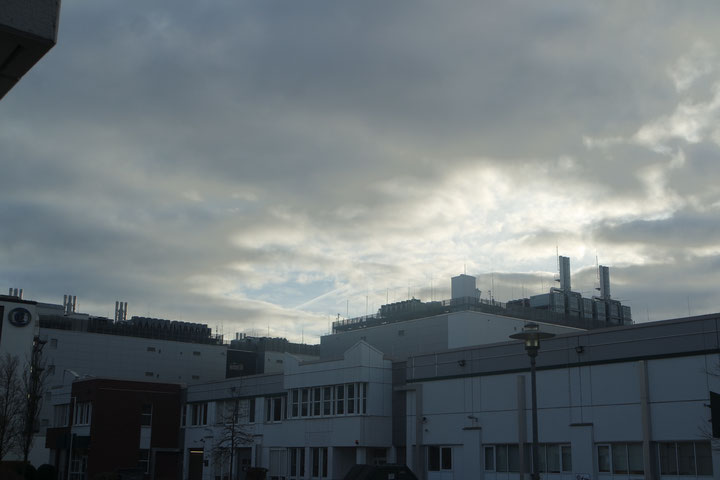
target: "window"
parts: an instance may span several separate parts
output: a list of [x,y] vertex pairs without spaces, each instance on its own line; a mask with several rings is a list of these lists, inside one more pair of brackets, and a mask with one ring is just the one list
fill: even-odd
[[140,425],[143,426],[152,426],[152,404],[143,404],[141,412]]
[[313,397],[312,401],[313,401],[312,415],[315,416],[320,416],[321,400],[321,388],[313,388]]
[[289,451],[290,460],[289,464],[289,479],[300,479],[305,477],[305,448],[290,448]]
[[187,408],[189,409],[190,425],[194,426],[203,425],[207,425],[208,409],[208,405],[206,401],[202,403],[196,403],[188,404]]
[[138,455],[138,461],[137,465],[139,470],[144,473],[149,473],[149,463],[150,465],[149,456],[149,449],[140,449]]
[[572,456],[571,449],[570,445],[561,445],[561,452],[562,472],[572,472]]
[[73,454],[70,462],[69,477],[70,480],[84,480],[86,474],[87,468],[87,455],[83,455],[76,452]]
[[291,417],[295,418],[298,417],[299,409],[299,390],[295,389],[292,391],[291,412]]
[[495,465],[494,461],[495,457],[495,450],[493,446],[489,446],[484,448],[484,456],[485,460],[484,469],[487,471],[495,471]]
[[272,480],[284,480],[287,475],[287,449],[279,449],[271,448],[269,454],[269,463],[268,478]]
[[597,446],[598,470],[602,472],[620,474],[643,474],[644,470],[642,450],[642,443],[613,443],[611,444]]
[[193,351],[193,355],[196,356],[200,356],[201,354],[201,352],[199,351]]
[[75,404],[73,419],[73,425],[89,425],[91,421],[91,402],[80,402]]
[[301,390],[301,416],[304,417],[308,416],[309,410],[308,406],[309,400],[309,389],[306,388]]
[[709,442],[664,442],[658,443],[658,457],[660,465],[660,471],[661,475],[698,475],[709,476],[713,475],[711,447]]
[[345,407],[344,395],[345,395],[344,389],[344,385],[337,385],[336,388],[336,393],[335,397],[336,399],[336,415],[344,415],[345,411],[344,407]]
[[428,471],[452,470],[452,447],[428,446]]
[[70,404],[63,404],[61,405],[56,405],[54,408],[54,427],[64,427],[68,426],[69,415],[70,409]]
[[356,395],[355,384],[349,384],[345,387],[347,387],[347,414],[354,414],[355,412]]
[[51,338],[50,343],[50,347],[53,348],[57,348],[58,340],[57,338]]
[[248,419],[249,423],[255,423],[255,398],[250,398],[248,401],[249,405],[248,406]]
[[312,478],[324,478],[328,476],[328,448],[324,447],[318,448],[311,448],[311,463],[312,461],[311,472]]
[[147,348],[147,352],[154,352],[156,351],[155,347],[148,346]]
[[362,383],[358,385],[361,387],[362,397],[362,414],[366,414],[367,412],[367,390],[368,384],[366,383]]
[[[521,469],[520,460],[520,448],[518,444],[500,444],[484,446],[485,470],[490,471],[519,473]],[[572,458],[571,446],[566,444],[539,444],[538,449],[538,465],[539,471],[549,473],[572,472]],[[525,472],[530,472],[532,464],[532,458],[531,445],[526,443],[524,447]]]
[[343,415],[367,414],[367,394],[368,384],[360,382],[329,386],[295,389],[290,392],[288,413],[291,418],[298,418]]
[[323,387],[323,415],[328,416],[332,414],[332,391],[333,391],[332,387]]
[[146,371],[145,374],[146,377],[153,377],[154,375],[154,373],[150,371]]
[[285,396],[276,396],[272,397],[265,397],[265,422],[281,422],[284,418],[284,410]]

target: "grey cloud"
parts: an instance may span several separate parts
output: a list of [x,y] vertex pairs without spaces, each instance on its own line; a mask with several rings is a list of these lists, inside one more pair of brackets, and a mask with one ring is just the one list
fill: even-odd
[[674,256],[682,256],[687,249],[697,247],[720,247],[720,212],[714,210],[707,212],[701,212],[690,210],[678,211],[670,218],[658,220],[640,220],[614,225],[600,225],[595,228],[593,237],[598,241],[619,244],[630,244],[647,245],[648,249],[659,250]]
[[[634,144],[587,151],[581,138],[631,137],[644,123],[671,113],[680,99],[667,70],[699,37],[716,46],[716,4],[686,8],[663,2],[598,5],[565,2],[550,5],[461,3],[452,8],[439,3],[221,2],[187,4],[97,1],[64,3],[59,45],[0,103],[0,154],[6,186],[1,220],[16,227],[3,232],[1,252],[7,281],[29,282],[48,293],[68,283],[96,298],[123,293],[148,306],[155,302],[172,314],[203,298],[189,293],[194,277],[222,279],[241,293],[236,302],[212,315],[260,318],[263,305],[241,296],[249,291],[286,307],[310,293],[293,282],[306,277],[314,290],[349,285],[359,293],[369,284],[415,277],[433,258],[444,267],[477,248],[453,210],[428,213],[428,201],[453,188],[454,175],[478,168],[494,168],[515,179],[513,189],[528,189],[545,166],[542,182],[591,191],[590,199],[643,199],[647,194],[638,172],[669,159]],[[681,146],[688,158],[686,167],[668,172],[668,187],[682,196],[696,195],[705,203],[714,202],[715,145]],[[618,225],[595,232],[596,240],[616,244],[634,239],[654,243],[656,235],[681,226],[637,223]],[[554,244],[552,228],[545,232],[522,232],[521,246]],[[702,224],[715,216],[698,214],[683,225],[700,235],[716,233]],[[561,155],[575,159],[572,169],[553,168]],[[484,239],[489,247],[509,239],[499,233]],[[665,246],[680,241],[680,235],[664,234]],[[253,201],[231,199],[236,191],[249,194]],[[293,313],[281,308],[271,313],[287,320]],[[396,181],[396,192],[380,188],[387,181]],[[590,234],[584,230],[571,240],[584,242]],[[276,291],[270,294],[256,285],[275,285]],[[692,94],[709,87],[700,81]]]

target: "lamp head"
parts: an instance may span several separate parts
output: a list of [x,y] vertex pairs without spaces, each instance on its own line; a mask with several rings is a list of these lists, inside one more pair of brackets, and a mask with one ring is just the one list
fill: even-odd
[[540,345],[540,340],[554,337],[554,334],[547,332],[543,332],[539,330],[539,326],[535,323],[527,323],[521,333],[510,335],[510,338],[524,341],[525,347],[528,354],[532,356],[536,355]]

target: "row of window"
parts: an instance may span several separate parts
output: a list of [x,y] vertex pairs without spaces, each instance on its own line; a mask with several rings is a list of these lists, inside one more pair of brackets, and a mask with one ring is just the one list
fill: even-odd
[[[657,450],[660,475],[686,475],[709,476],[713,474],[712,463],[712,451],[710,442],[706,441],[690,442],[659,442],[653,445]],[[599,473],[627,474],[640,475],[644,474],[642,442],[598,444],[596,448],[598,469]],[[501,444],[484,446],[485,470],[501,472],[520,472],[520,452],[518,444]],[[566,444],[540,444],[538,462],[540,472],[555,473],[572,472],[572,455],[571,446]],[[450,447],[428,447],[428,471],[452,469],[450,459],[445,467],[445,458],[451,459]],[[524,451],[525,458],[529,459],[526,463],[526,469],[530,468],[532,455],[530,445],[526,443]]]
[[[92,407],[91,402],[76,402],[73,411],[73,424],[77,426],[91,425]],[[54,427],[67,427],[70,423],[69,415],[71,408],[71,404],[61,404],[54,407]],[[140,426],[151,426],[152,422],[152,404],[143,404],[141,409]]]
[[327,478],[329,474],[329,469],[328,465],[329,459],[327,447],[315,447],[309,448],[309,465],[306,464],[306,448],[300,447],[301,448],[271,449],[270,452],[268,477],[272,480],[296,480],[308,478],[317,479]]
[[657,444],[658,450],[658,456],[660,464],[660,473],[663,475],[713,475],[712,462],[712,450],[709,442],[663,442]]
[[[520,472],[520,450],[518,444],[499,444],[497,445],[489,445],[484,447],[485,471],[508,472]],[[553,473],[572,472],[571,447],[566,444],[553,444],[548,443],[538,445],[538,467],[540,472]],[[532,463],[532,452],[529,444],[524,445],[524,458],[527,459],[525,468],[528,472]]]
[[[659,442],[653,447],[657,449],[657,456],[659,464],[660,475],[713,475],[711,443],[706,441],[694,442],[689,442]],[[642,443],[613,443],[597,446],[598,468],[599,472],[622,474],[644,474],[644,469],[642,447]]]
[[[297,389],[293,389],[290,394],[290,403],[288,407],[288,397],[281,395],[272,396],[264,398],[264,422],[279,422],[287,418],[298,418],[332,416],[357,415],[367,413],[367,396],[368,384],[363,382],[329,386]],[[255,413],[255,399],[216,401],[216,423],[228,423],[234,414],[234,423],[252,423],[256,422]],[[188,403],[182,411],[182,426],[208,425],[208,402]]]
[[309,417],[354,415],[367,413],[367,394],[368,384],[363,382],[320,387],[293,389],[291,393],[291,401],[290,418],[300,418]]

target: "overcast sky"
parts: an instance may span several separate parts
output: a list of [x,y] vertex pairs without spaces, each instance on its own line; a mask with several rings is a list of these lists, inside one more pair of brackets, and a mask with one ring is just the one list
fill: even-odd
[[227,335],[242,332],[316,341],[336,316],[371,314],[388,300],[449,298],[450,277],[465,271],[478,277],[478,288],[501,301],[546,292],[557,272],[556,251],[571,258],[574,290],[595,294],[597,262],[611,267],[612,296],[631,306],[636,322],[720,311],[720,2],[467,1],[169,1],[63,0],[57,45],[0,101],[0,225],[0,286],[24,288],[26,298],[61,304],[63,294],[77,294],[81,312],[112,316],[116,299],[129,302],[129,313],[205,323]]

